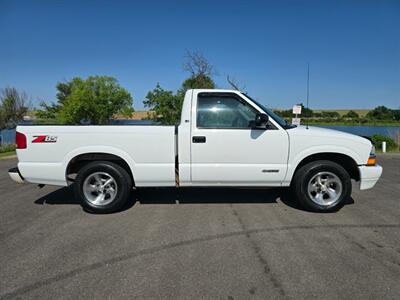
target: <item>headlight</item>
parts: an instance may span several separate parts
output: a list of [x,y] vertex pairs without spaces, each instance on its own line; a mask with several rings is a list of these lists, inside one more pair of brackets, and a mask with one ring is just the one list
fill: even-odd
[[374,145],[372,145],[371,152],[370,153],[370,157],[371,155],[375,156],[376,154],[376,150]]
[[369,157],[366,165],[369,166],[375,166],[376,164],[376,160],[375,147],[373,144],[370,152],[370,156]]

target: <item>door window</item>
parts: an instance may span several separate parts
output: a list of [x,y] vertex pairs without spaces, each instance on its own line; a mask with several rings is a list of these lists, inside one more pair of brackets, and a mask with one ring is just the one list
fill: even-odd
[[257,110],[252,107],[243,100],[233,95],[198,94],[197,111],[197,128],[214,128],[237,129],[242,129],[251,128],[257,114]]

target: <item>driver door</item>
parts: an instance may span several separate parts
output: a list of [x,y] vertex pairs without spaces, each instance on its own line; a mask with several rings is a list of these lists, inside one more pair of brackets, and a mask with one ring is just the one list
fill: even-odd
[[253,129],[254,120],[257,113],[264,113],[253,103],[248,102],[237,93],[203,93],[195,92],[192,99],[192,118],[191,143],[191,180],[194,185],[232,185],[255,186],[279,186],[284,179],[287,167],[288,147],[288,137],[287,132],[272,121],[267,129]]

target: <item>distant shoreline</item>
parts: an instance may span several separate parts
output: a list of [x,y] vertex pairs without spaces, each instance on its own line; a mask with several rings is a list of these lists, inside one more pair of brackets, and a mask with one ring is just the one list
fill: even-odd
[[301,119],[302,126],[306,124],[310,125],[314,125],[333,126],[379,126],[386,127],[384,126],[398,127],[400,126],[400,122],[384,122],[386,121],[380,122],[368,122],[364,123],[348,122],[339,122],[341,121],[335,122],[322,122],[324,121],[319,122],[313,121],[309,121],[306,119]]

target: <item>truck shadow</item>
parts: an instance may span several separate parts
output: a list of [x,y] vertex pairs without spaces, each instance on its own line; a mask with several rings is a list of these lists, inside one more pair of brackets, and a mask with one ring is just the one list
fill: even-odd
[[[289,188],[251,188],[221,187],[217,188],[211,187],[204,187],[202,188],[188,188],[172,189],[160,188],[156,189],[152,188],[141,189],[136,191],[136,201],[143,205],[150,204],[223,204],[276,204],[280,201],[286,205],[295,209],[306,211],[293,197]],[[353,198],[349,198],[343,205],[349,205],[354,203]],[[340,206],[337,211],[341,209]]]
[[[158,204],[162,205],[183,204],[258,204],[262,203],[269,204],[276,204],[280,201],[286,205],[295,209],[304,210],[293,197],[288,188],[246,188],[224,187],[215,188],[205,187],[203,188],[141,188],[133,191],[131,199],[121,211],[129,209],[136,203],[140,203],[141,205]],[[71,204],[78,205],[81,203],[74,198],[71,187],[65,187],[54,191],[34,201],[35,204],[64,205]],[[355,203],[351,197],[345,204],[346,205]]]
[[177,203],[182,204],[199,204],[212,203],[216,204],[233,203],[277,203],[277,199],[281,197],[283,191],[279,189],[258,189],[226,187],[204,187],[200,188],[155,188],[146,188],[138,189],[135,194],[136,201],[137,201],[141,204],[173,204]]

